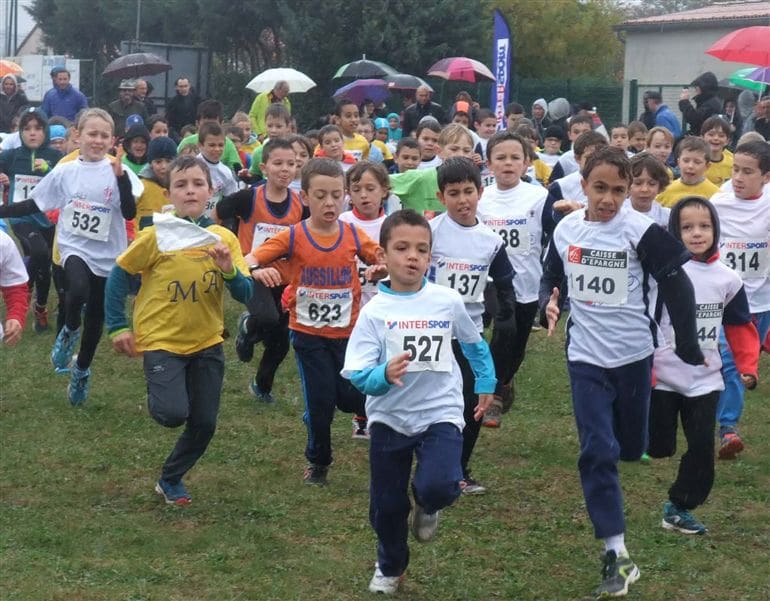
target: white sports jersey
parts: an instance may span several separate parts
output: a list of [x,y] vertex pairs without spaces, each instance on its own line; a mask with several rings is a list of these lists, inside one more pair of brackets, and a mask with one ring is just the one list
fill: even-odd
[[587,198],[582,188],[581,181],[582,177],[579,171],[576,171],[568,175],[555,181],[554,183],[558,184],[562,194],[562,198],[566,200],[572,200],[577,201],[585,205],[587,202]]
[[657,380],[656,389],[674,391],[689,397],[700,396],[713,391],[724,389],[724,382],[720,371],[722,364],[718,344],[722,323],[724,309],[736,295],[743,285],[741,279],[731,270],[719,261],[708,263],[690,260],[683,267],[691,281],[695,291],[697,330],[699,344],[708,364],[695,366],[684,363],[675,353],[674,332],[667,309],[664,304],[660,324],[660,332],[659,347],[655,350],[654,367]]
[[[661,205],[656,201],[654,199],[648,212],[636,211],[646,216],[662,227],[663,229],[668,230],[668,225],[671,209]],[[624,203],[624,206],[630,210],[635,210],[632,205],[630,198],[627,198]]]
[[231,169],[221,162],[213,163],[209,161],[200,153],[196,157],[203,160],[208,167],[211,175],[212,183],[212,195],[206,204],[206,208],[204,213],[207,217],[211,216],[213,210],[222,198],[238,191],[238,183]]
[[366,413],[370,424],[380,422],[405,435],[412,436],[424,431],[432,424],[445,422],[454,424],[460,431],[464,427],[461,373],[452,353],[451,338],[468,343],[478,343],[481,337],[457,292],[427,282],[420,291],[412,294],[397,294],[382,289],[361,311],[349,339],[342,375],[347,378],[354,372],[380,365],[398,354],[408,352],[413,356],[406,375],[402,377],[403,387],[393,386],[382,396],[367,396]]
[[[116,258],[127,246],[126,224],[121,212],[118,186],[111,162],[105,158],[100,161],[88,162],[81,159],[59,164],[36,185],[33,195],[34,202],[43,212],[58,209],[62,209],[56,231],[57,241],[63,266],[69,256],[76,256],[82,259],[94,274],[101,277],[108,277]],[[132,185],[132,192],[135,198],[141,195],[143,186],[130,169],[124,169]]]
[[427,169],[440,166],[444,162],[437,154],[434,158],[427,161],[421,161],[417,167],[417,169]]
[[429,279],[433,282],[456,290],[461,296],[471,317],[479,330],[483,331],[482,316],[484,308],[483,295],[492,260],[503,245],[501,237],[488,227],[479,221],[476,225],[467,227],[458,224],[445,212],[429,221],[433,235],[431,265]]
[[718,192],[710,199],[717,211],[720,221],[720,237],[719,250],[721,260],[731,268],[736,271],[743,281],[752,313],[770,311],[770,193],[766,190],[759,199],[751,200],[738,199],[733,193]]
[[654,222],[639,213],[622,208],[614,218],[607,222],[586,221],[586,209],[576,211],[564,217],[555,228],[552,244],[562,261],[567,280],[570,303],[570,315],[567,323],[568,339],[567,354],[570,361],[583,362],[607,368],[614,368],[643,359],[653,353],[652,323],[643,284],[646,275],[636,251],[639,241]]
[[[381,226],[387,216],[383,214],[372,220],[363,220],[359,218],[351,211],[347,211],[338,216],[341,221],[352,223],[361,229],[374,241],[379,242]],[[364,276],[364,273],[368,266],[358,258],[357,261],[357,269],[358,275],[361,285],[361,300],[360,304],[362,308],[377,292],[377,284],[366,280]]]
[[561,155],[557,163],[561,164],[563,171],[565,177],[575,172],[579,172],[580,169],[574,154],[574,150],[570,149],[570,150]]
[[515,187],[508,190],[501,190],[495,185],[484,190],[477,209],[478,217],[482,222],[500,235],[506,248],[509,259],[516,273],[513,281],[517,302],[528,303],[538,300],[539,285],[542,274],[542,214],[548,191],[541,186],[520,182]]
[[537,154],[539,159],[541,160],[552,169],[554,167],[561,157],[562,156],[558,154],[554,155],[548,154],[544,152],[538,152]]
[[[15,286],[28,282],[28,275],[21,256],[12,238],[0,229],[0,288]],[[3,327],[4,319],[0,317],[0,343],[4,336],[4,331]]]

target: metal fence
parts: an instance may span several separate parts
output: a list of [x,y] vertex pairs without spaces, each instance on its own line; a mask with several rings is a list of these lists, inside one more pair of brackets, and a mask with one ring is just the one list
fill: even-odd
[[629,107],[627,117],[629,122],[638,119],[642,112],[644,112],[643,97],[645,91],[652,90],[659,92],[662,97],[662,101],[679,119],[681,124],[683,121],[683,117],[678,107],[679,98],[683,88],[688,87],[689,83],[676,84],[640,83],[635,79],[629,81]]

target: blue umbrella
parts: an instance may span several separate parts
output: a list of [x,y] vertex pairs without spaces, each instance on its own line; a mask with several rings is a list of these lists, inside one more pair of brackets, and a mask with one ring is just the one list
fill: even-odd
[[359,106],[363,104],[366,99],[371,100],[376,103],[385,100],[389,95],[386,82],[381,79],[358,79],[340,88],[334,92],[333,97],[338,100],[345,98],[350,100]]

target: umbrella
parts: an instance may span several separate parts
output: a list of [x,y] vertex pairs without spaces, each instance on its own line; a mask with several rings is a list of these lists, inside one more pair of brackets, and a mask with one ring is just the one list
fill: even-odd
[[305,74],[292,68],[273,68],[262,72],[253,78],[245,87],[259,93],[272,90],[278,82],[285,81],[289,86],[290,92],[302,93],[306,92],[316,86],[316,83]]
[[433,90],[431,86],[427,84],[424,80],[416,76],[400,73],[392,75],[388,75],[383,78],[387,83],[388,89],[395,90],[415,90],[419,87],[425,86],[432,92]]
[[345,77],[358,79],[365,78],[379,78],[388,75],[393,75],[397,73],[395,69],[384,63],[366,59],[366,55],[363,55],[362,59],[348,63],[339,67],[332,79]]
[[729,83],[743,89],[748,89],[755,92],[762,93],[767,85],[747,77],[756,71],[763,71],[763,69],[756,69],[752,67],[736,70],[728,79]]
[[451,57],[440,60],[430,67],[427,74],[449,80],[456,80],[465,81],[473,83],[486,80],[495,81],[495,78],[491,71],[481,62],[465,57]]
[[750,81],[760,83],[765,86],[770,85],[770,66],[766,67],[755,69],[746,75],[745,78]]
[[344,98],[348,99],[360,106],[367,99],[374,101],[376,103],[383,101],[389,94],[385,81],[381,79],[358,79],[340,88],[334,92],[333,97],[338,100]]
[[154,75],[171,70],[171,64],[155,54],[142,52],[129,54],[120,57],[110,62],[101,74],[106,77],[123,78],[133,78]]
[[739,62],[762,66],[770,66],[770,26],[753,26],[736,30],[722,37],[709,48],[706,53],[723,61]]
[[2,59],[4,60],[0,60],[0,77],[4,77],[7,75],[19,75],[23,73],[23,68],[15,62],[8,60]]

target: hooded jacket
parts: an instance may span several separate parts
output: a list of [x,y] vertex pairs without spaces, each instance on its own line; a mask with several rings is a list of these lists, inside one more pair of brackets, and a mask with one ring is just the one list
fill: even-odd
[[571,112],[571,108],[568,100],[564,98],[556,98],[548,103],[548,107],[547,114],[551,120],[551,124],[560,127],[563,133],[561,149],[563,153],[567,151],[571,148],[571,143],[568,137],[567,133],[569,129],[567,120]]
[[70,84],[63,90],[55,86],[46,92],[42,101],[41,108],[49,117],[58,116],[64,117],[70,121],[74,122],[76,116],[79,111],[88,107],[88,102],[84,94],[75,88]]
[[[10,74],[3,77],[0,83],[0,132],[10,132],[14,116],[18,114],[19,110],[23,107],[30,104],[24,92],[19,89],[17,80],[14,75]],[[7,80],[13,81],[14,91],[10,94],[5,93],[3,86]]]
[[710,72],[705,72],[697,77],[690,85],[700,88],[700,93],[693,98],[695,106],[688,100],[679,100],[679,107],[689,127],[689,134],[699,136],[702,124],[711,116],[719,114],[722,110],[722,101],[718,96],[718,82],[714,73]]
[[542,107],[544,113],[543,118],[539,120],[535,119],[533,111],[532,120],[535,128],[538,133],[540,140],[541,147],[544,139],[545,130],[551,123],[548,113],[548,104],[544,98],[538,98],[532,103],[533,109],[535,105]]
[[[150,133],[144,125],[133,125],[126,133],[122,143],[123,148],[126,154],[123,157],[122,162],[130,168],[138,176],[142,168],[148,161],[148,152],[150,140]],[[145,153],[142,157],[137,157],[132,154],[130,149],[131,141],[136,138],[143,138],[147,145]]]

